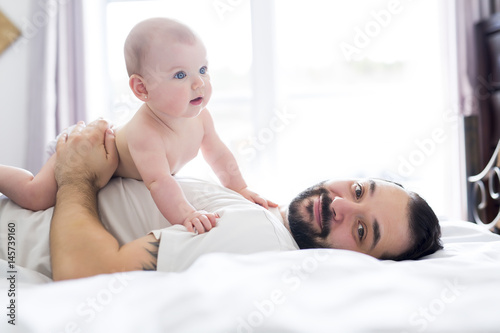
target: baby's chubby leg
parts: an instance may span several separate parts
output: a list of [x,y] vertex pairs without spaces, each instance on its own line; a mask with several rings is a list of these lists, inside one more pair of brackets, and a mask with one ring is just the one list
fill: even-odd
[[74,129],[76,125],[72,125],[64,130],[48,144],[46,152],[47,161],[38,174],[35,176],[30,172],[23,169],[10,166],[0,165],[0,192],[23,208],[35,211],[47,209],[55,205],[55,201],[57,192],[57,185],[54,174],[56,155],[56,147],[57,141],[63,133],[69,133]]
[[36,176],[26,170],[10,166],[0,165],[0,192],[4,194],[21,207],[36,211],[46,209],[54,205],[57,191],[57,184],[54,177],[55,155],[52,155]]
[[55,157],[56,146],[58,138],[64,133],[69,133],[77,125],[73,125],[66,129],[50,142],[48,144],[46,153],[47,161],[38,174],[35,176],[27,170],[10,166],[0,165],[0,193],[2,193],[21,207],[35,211],[46,209],[55,205],[55,201],[57,190],[57,184],[54,177]]

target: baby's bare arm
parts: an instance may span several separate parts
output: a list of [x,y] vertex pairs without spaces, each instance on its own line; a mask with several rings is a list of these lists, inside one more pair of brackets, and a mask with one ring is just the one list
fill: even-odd
[[204,157],[207,162],[212,168],[224,186],[237,192],[247,199],[266,208],[279,206],[277,204],[262,197],[253,191],[249,190],[243,178],[236,160],[234,156],[226,145],[222,141],[217,134],[211,116],[205,109],[200,116],[203,117],[205,133],[201,149]]
[[203,119],[205,134],[202,143],[201,150],[204,158],[211,167],[223,185],[228,188],[237,192],[247,187],[246,183],[243,178],[236,160],[233,154],[220,138],[216,132],[212,118],[208,111],[204,110],[200,115]]
[[195,227],[199,233],[210,230],[215,224],[216,215],[209,213],[197,211],[187,200],[181,188],[175,179],[171,174],[170,168],[163,139],[158,135],[151,131],[147,137],[134,138],[128,142],[130,153],[138,171],[146,186],[149,190],[155,203],[162,214],[171,224],[184,224],[190,232]]

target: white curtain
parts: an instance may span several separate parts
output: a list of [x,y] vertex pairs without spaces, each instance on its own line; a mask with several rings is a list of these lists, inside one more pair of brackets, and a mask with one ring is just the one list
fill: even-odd
[[31,25],[33,42],[33,49],[30,56],[28,118],[28,138],[29,146],[27,150],[26,166],[31,172],[36,172],[40,169],[44,162],[46,144],[60,131],[79,120],[85,120],[85,68],[83,39],[82,0],[40,0],[33,3],[33,12]]

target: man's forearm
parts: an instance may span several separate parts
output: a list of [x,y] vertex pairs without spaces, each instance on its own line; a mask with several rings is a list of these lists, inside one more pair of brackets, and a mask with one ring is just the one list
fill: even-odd
[[105,229],[100,220],[97,208],[97,193],[109,180],[118,166],[118,155],[116,150],[114,134],[105,120],[100,119],[91,123],[87,126],[82,122],[78,123],[69,135],[60,135],[57,146],[57,158],[54,172],[58,187],[56,202],[51,223],[50,234],[51,261],[54,280],[72,279],[106,273],[146,269],[156,269],[159,241],[151,234],[139,238],[120,247],[118,241]]
[[110,235],[100,222],[97,209],[97,189],[88,183],[63,185],[59,188],[52,220],[50,236],[51,250],[51,256],[54,280],[82,277],[108,272],[112,266],[106,254],[118,250],[118,243],[114,237]]
[[96,195],[97,189],[85,183],[77,185],[65,185],[59,188],[51,225],[50,241],[51,247],[51,261],[54,280],[61,280],[78,278],[123,271],[142,270],[156,270],[159,241],[151,234],[139,238],[120,247],[118,242],[103,226],[98,215]]

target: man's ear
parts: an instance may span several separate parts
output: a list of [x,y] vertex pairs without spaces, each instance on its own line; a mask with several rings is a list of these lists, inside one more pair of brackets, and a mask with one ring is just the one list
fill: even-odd
[[148,92],[144,80],[140,75],[134,74],[130,76],[129,81],[129,85],[131,89],[135,96],[141,100],[141,101],[146,102],[148,101]]

